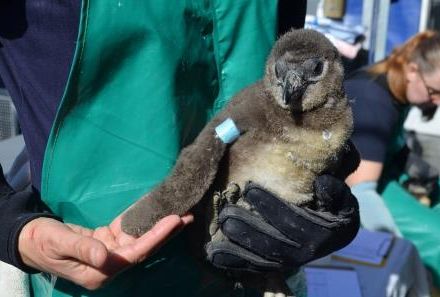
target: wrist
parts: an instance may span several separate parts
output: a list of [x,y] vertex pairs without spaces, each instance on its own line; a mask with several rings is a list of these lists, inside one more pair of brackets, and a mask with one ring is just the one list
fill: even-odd
[[0,230],[0,260],[16,267],[28,273],[33,273],[38,272],[31,268],[23,262],[18,246],[19,244],[19,236],[24,226],[31,221],[40,217],[49,217],[59,221],[61,219],[52,214],[45,204],[40,200],[39,193],[32,191],[25,191],[15,192],[9,187],[0,171],[0,226],[2,227]]

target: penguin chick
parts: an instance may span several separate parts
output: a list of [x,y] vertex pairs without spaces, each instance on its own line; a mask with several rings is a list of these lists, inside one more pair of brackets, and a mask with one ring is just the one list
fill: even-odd
[[[238,93],[229,103],[221,113],[208,123],[192,144],[183,149],[170,176],[127,210],[122,219],[122,228],[124,232],[138,237],[147,231],[160,219],[167,215],[174,214],[183,215],[198,204],[196,213],[202,210],[201,218],[205,234],[200,236],[200,242],[210,240],[209,227],[215,225],[215,204],[213,192],[221,192],[226,190],[228,184],[235,183],[243,190],[247,182],[251,181],[267,189],[288,203],[307,206],[329,204],[329,201],[314,202],[313,182],[317,176],[336,169],[347,145],[352,129],[352,114],[343,87],[343,69],[339,55],[335,47],[321,34],[312,30],[293,30],[282,36],[275,44],[267,61],[264,78]],[[226,144],[216,135],[215,128],[229,118],[233,120],[241,133],[237,140],[231,144]],[[274,290],[265,292],[270,295]]]
[[[352,114],[343,87],[343,69],[338,52],[328,39],[316,31],[300,29],[288,32],[276,42],[267,61],[264,78],[243,90],[232,99],[223,111],[207,124],[192,144],[183,149],[172,172],[167,179],[127,210],[123,217],[122,226],[125,233],[138,236],[146,232],[161,218],[170,214],[184,215],[203,198],[209,189],[222,192],[231,181],[237,184],[243,189],[246,182],[251,181],[265,188],[289,203],[300,205],[310,204],[313,199],[313,182],[317,176],[334,167],[350,136],[352,129]],[[215,128],[228,118],[232,118],[241,133],[240,137],[232,144],[225,144],[216,135]]]

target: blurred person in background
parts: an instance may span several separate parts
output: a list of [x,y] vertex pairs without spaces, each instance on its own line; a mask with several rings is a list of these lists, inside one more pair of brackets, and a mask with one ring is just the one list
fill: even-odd
[[[389,57],[375,64],[367,66],[350,74],[345,83],[346,93],[352,103],[354,119],[354,131],[352,139],[361,156],[361,163],[357,170],[346,180],[359,202],[361,221],[362,226],[371,230],[385,230],[405,237],[415,243],[426,265],[432,269],[436,283],[440,285],[440,209],[435,203],[430,208],[418,203],[413,199],[404,199],[409,195],[395,184],[402,174],[402,163],[405,159],[401,153],[405,146],[403,123],[411,106],[418,106],[424,109],[440,106],[440,34],[434,31],[425,31],[417,34],[402,45],[394,49]],[[388,198],[384,200],[381,194]]]

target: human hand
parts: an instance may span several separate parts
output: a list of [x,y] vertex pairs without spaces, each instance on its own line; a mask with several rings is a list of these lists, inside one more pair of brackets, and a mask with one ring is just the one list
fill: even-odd
[[322,208],[318,210],[288,205],[277,197],[256,185],[251,184],[246,187],[244,195],[245,200],[255,207],[260,216],[236,205],[228,204],[219,212],[219,223],[222,231],[229,240],[211,241],[206,248],[208,259],[214,266],[231,270],[240,270],[257,272],[268,271],[287,271],[342,248],[353,240],[359,228],[359,214],[357,201],[343,181],[329,175],[324,175],[317,178],[315,182],[315,191],[316,199],[322,201],[336,201],[337,203],[323,203]]
[[121,229],[121,216],[117,217],[109,226],[100,227],[94,230],[71,224],[65,224],[53,219],[42,217],[33,220],[26,224],[19,235],[19,252],[25,264],[38,270],[44,271],[59,276],[91,290],[99,288],[123,270],[144,260],[153,253],[175,233],[193,221],[192,215],[186,215],[182,217],[171,215],[162,219],[150,230],[138,239],[124,233]]
[[401,234],[395,222],[393,217],[384,200],[378,193],[376,189],[378,183],[371,181],[368,182],[363,182],[353,186],[351,190],[358,200],[360,213],[361,224],[363,228],[373,231],[380,231],[389,232],[401,237]]

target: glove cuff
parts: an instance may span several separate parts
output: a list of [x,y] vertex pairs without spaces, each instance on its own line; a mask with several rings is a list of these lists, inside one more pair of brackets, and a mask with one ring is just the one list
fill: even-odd
[[359,203],[359,208],[361,224],[364,228],[371,230],[391,232],[399,236],[402,236],[396,225],[393,218],[382,197],[376,192],[377,182],[373,181],[368,181],[357,184],[351,188],[353,194],[357,199]]
[[355,195],[357,198],[356,193],[361,193],[365,191],[370,191],[368,190],[376,191],[378,183],[375,181],[366,181],[357,184],[351,187],[351,190],[354,196]]

